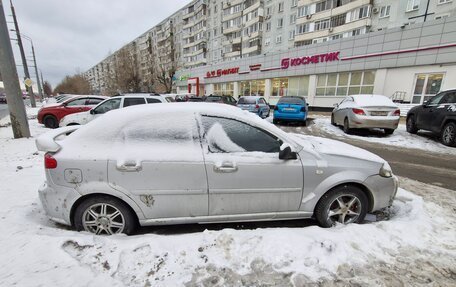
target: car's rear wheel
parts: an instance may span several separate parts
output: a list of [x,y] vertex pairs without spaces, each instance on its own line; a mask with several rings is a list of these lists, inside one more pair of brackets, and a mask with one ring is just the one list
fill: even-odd
[[344,121],[343,129],[344,133],[349,134],[350,134],[352,130],[351,129],[350,127],[348,118],[345,118]]
[[322,197],[317,204],[314,215],[317,220],[319,225],[323,227],[330,227],[338,223],[346,224],[353,223],[361,223],[364,219],[367,213],[368,207],[368,200],[366,195],[359,187],[352,185],[344,185],[335,188],[324,195]]
[[57,119],[57,118],[51,115],[47,115],[43,118],[43,122],[45,126],[45,127],[55,129],[56,127],[57,129],[59,125]]
[[445,124],[441,133],[441,141],[444,145],[454,147],[452,146],[456,146],[456,124],[452,122]]
[[393,134],[395,130],[393,129],[384,129],[384,131],[386,135],[389,135]]
[[304,126],[307,126],[307,121],[305,120],[300,123]]
[[406,129],[408,133],[415,134],[417,133],[418,129],[416,126],[415,119],[413,115],[411,115],[407,118],[406,123]]
[[137,220],[130,208],[123,202],[113,197],[100,195],[100,196],[91,197],[81,203],[77,208],[74,214],[74,222],[75,226],[78,231],[87,231],[99,235],[108,235],[124,233],[125,234],[133,234],[137,226]]

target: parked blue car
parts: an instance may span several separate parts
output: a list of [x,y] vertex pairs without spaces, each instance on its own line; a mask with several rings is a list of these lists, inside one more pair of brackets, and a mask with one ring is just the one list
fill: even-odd
[[304,125],[306,125],[307,115],[308,110],[306,102],[303,97],[291,96],[287,96],[280,98],[274,109],[274,114],[273,123],[276,124],[281,121],[293,121],[300,122]]
[[266,118],[269,116],[270,112],[270,108],[268,104],[265,99],[259,96],[244,96],[239,99],[237,103],[237,107],[241,108],[242,110],[246,110],[248,111],[256,114],[262,118]]

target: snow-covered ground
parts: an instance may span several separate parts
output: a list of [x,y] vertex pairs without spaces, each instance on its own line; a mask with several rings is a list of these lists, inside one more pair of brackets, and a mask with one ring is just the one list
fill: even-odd
[[319,117],[314,119],[314,125],[309,126],[309,129],[318,129],[338,137],[344,137],[376,143],[394,146],[404,147],[430,151],[446,154],[452,154],[456,155],[456,148],[447,147],[439,142],[437,138],[433,137],[429,132],[420,132],[415,135],[408,133],[404,124],[400,124],[393,134],[388,136],[384,135],[382,131],[372,133],[364,132],[361,135],[357,134],[351,134],[349,135],[345,134],[341,128],[331,125],[329,117]]
[[[34,138],[13,140],[11,127],[2,127],[0,131],[0,213],[0,286],[182,286],[315,286],[319,284],[325,286],[409,286],[413,285],[454,286],[456,270],[456,219],[453,214],[456,201],[453,191],[402,179],[402,186],[392,208],[388,220],[358,225],[337,226],[329,229],[323,229],[310,223],[310,226],[282,227],[281,223],[253,229],[237,228],[214,228],[210,225],[203,232],[189,232],[186,226],[178,227],[182,231],[177,233],[172,228],[160,227],[161,233],[148,228],[149,233],[133,236],[119,236],[103,237],[75,231],[49,221],[46,217],[37,196],[37,189],[44,179],[42,154],[36,152]],[[33,138],[46,131],[36,120],[30,120]],[[309,225],[308,221],[303,221],[302,225]]]

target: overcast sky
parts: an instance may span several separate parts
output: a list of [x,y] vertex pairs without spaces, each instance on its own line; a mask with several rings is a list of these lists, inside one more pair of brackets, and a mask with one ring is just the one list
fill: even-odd
[[[190,2],[190,0],[38,0],[12,0],[15,8],[20,30],[24,34],[32,38],[34,43],[38,67],[42,70],[44,79],[50,81],[54,88],[66,75],[85,71],[99,62],[112,52],[123,46]],[[7,21],[12,21],[9,0],[3,0]],[[29,41],[23,40],[26,54],[32,56]],[[21,65],[20,56],[16,45],[14,43],[17,64]],[[18,66],[18,73],[22,78],[23,68]],[[13,23],[8,23],[10,29],[14,29]],[[31,77],[35,77],[34,71],[30,69]],[[16,38],[14,32],[10,33],[11,38]]]

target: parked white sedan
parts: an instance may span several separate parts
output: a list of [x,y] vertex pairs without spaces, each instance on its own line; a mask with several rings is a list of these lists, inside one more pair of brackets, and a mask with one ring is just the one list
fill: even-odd
[[331,119],[331,123],[334,125],[342,125],[345,133],[349,133],[355,129],[362,128],[379,128],[384,129],[385,134],[389,135],[392,134],[399,124],[400,116],[400,111],[397,105],[384,95],[352,95],[347,97],[338,104],[337,104],[332,112]]
[[367,212],[378,210],[391,205],[397,190],[397,181],[386,161],[367,151],[337,141],[307,136],[288,134],[271,124],[250,113],[228,105],[189,103],[143,105],[110,112],[84,126],[71,126],[55,130],[39,137],[36,142],[39,150],[44,151],[46,180],[39,190],[40,199],[47,214],[55,221],[98,234],[133,233],[137,226],[172,224],[291,219],[315,217],[321,226],[329,227],[338,222],[345,224],[362,222]]
[[115,96],[104,101],[99,104],[90,110],[89,111],[71,114],[62,118],[59,124],[60,127],[76,125],[84,125],[103,114],[116,109],[123,108],[136,105],[146,104],[163,103],[167,103],[171,101],[165,97],[160,95],[150,94],[125,94],[123,95]]

